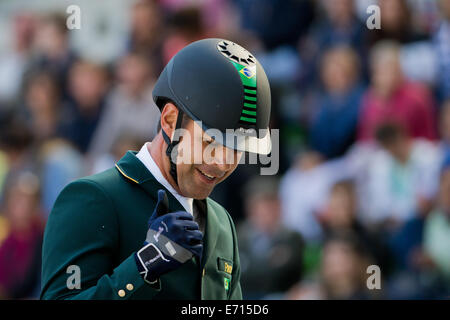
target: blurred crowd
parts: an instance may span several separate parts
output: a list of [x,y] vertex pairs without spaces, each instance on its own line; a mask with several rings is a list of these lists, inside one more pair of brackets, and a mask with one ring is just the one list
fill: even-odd
[[[441,299],[450,297],[450,0],[196,0],[135,0],[129,4],[127,33],[116,35],[122,44],[111,61],[94,59],[74,44],[73,37],[77,30],[67,30],[65,11],[20,9],[9,17],[11,44],[0,50],[0,299],[37,298],[40,288],[41,243],[46,220],[56,198],[64,186],[74,179],[110,168],[128,150],[135,150],[155,136],[159,113],[151,97],[153,85],[164,66],[177,51],[193,41],[207,37],[230,39],[249,49],[263,65],[271,83],[272,97],[271,128],[280,130],[280,170],[276,176],[261,176],[257,165],[244,165],[214,190],[212,197],[227,208],[237,224],[242,273],[241,282],[245,299]],[[368,29],[366,8],[373,3],[380,7],[381,29]],[[367,285],[370,265],[379,266],[382,288],[371,290]]]

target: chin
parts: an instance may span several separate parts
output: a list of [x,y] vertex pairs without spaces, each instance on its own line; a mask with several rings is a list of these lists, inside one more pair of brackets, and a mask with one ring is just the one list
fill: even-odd
[[196,187],[191,187],[193,188],[188,188],[188,190],[191,189],[196,190],[192,192],[186,191],[188,192],[183,191],[183,195],[186,197],[191,198],[198,200],[202,200],[207,198],[211,193],[213,189],[209,190],[200,190],[200,188]]
[[205,199],[211,194],[212,190],[205,192],[197,192],[191,196],[193,197],[192,198],[197,200],[201,200]]

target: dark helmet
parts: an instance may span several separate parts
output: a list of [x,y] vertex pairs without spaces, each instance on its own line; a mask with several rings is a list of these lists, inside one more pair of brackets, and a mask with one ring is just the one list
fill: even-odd
[[[161,111],[166,101],[173,101],[179,110],[179,118],[177,122],[177,128],[181,126],[180,115],[184,112],[193,120],[202,122],[202,130],[217,129],[224,135],[212,137],[223,145],[235,150],[252,152],[262,154],[269,154],[271,150],[271,143],[269,129],[269,123],[271,103],[270,87],[267,77],[262,67],[252,54],[242,47],[232,41],[220,39],[203,39],[190,44],[178,52],[168,63],[161,74],[153,90],[153,98]],[[174,144],[163,131],[163,135],[171,150]]]

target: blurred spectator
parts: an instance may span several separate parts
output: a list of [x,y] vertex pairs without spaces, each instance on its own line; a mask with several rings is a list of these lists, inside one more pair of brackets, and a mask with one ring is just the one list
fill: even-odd
[[351,49],[347,47],[337,47],[326,52],[322,60],[321,73],[322,80],[324,87],[324,92],[321,92],[319,100],[317,104],[318,113],[312,121],[310,129],[310,144],[313,149],[321,153],[324,157],[329,158],[337,157],[343,155],[356,139],[356,129],[363,88],[359,80],[359,61],[355,52]]
[[438,81],[439,68],[437,59],[435,46],[433,45],[432,41],[421,41],[401,46],[400,55],[400,62],[402,71],[405,78],[413,82],[419,82],[429,87],[434,89],[434,87]]
[[446,280],[447,290],[448,295],[450,292],[450,211],[450,154],[443,165],[440,182],[440,189],[437,206],[430,214],[426,220],[424,232],[424,245],[425,251],[431,259],[436,267]]
[[449,239],[448,235],[449,227],[448,218],[450,177],[449,172],[450,158],[447,158],[442,168],[441,174],[440,189],[436,206],[426,218],[425,222],[417,220],[408,222],[406,226],[402,229],[403,234],[397,235],[395,240],[394,253],[397,260],[403,259],[402,263],[399,267],[396,274],[389,280],[389,285],[388,290],[390,299],[436,299],[447,298],[450,291],[449,257],[448,253]]
[[371,263],[371,258],[357,240],[351,233],[340,233],[328,239],[324,246],[322,256],[319,279],[311,283],[304,282],[293,288],[286,295],[286,299],[314,300],[321,299],[358,299],[368,299],[377,297],[377,290],[369,291],[366,284],[367,276],[366,270]]
[[152,91],[155,80],[153,71],[150,65],[144,56],[136,54],[129,54],[121,59],[117,68],[117,86],[113,88],[106,101],[105,108],[93,137],[90,146],[90,153],[97,155],[110,152],[113,144],[117,140],[121,134],[125,133],[142,141],[147,141],[152,140],[156,133],[156,130],[160,115],[160,111],[154,103],[152,96]]
[[327,200],[329,192],[334,183],[348,177],[347,165],[344,159],[336,159],[325,163],[319,153],[311,152],[305,152],[299,158],[292,168],[288,170],[282,179],[280,187],[280,195],[282,206],[282,215],[283,223],[293,229],[301,233],[307,243],[314,243],[322,240],[323,234],[321,226],[317,218],[317,214]]
[[67,114],[62,120],[61,129],[61,133],[63,137],[74,144],[83,154],[87,151],[93,135],[96,129],[104,108],[107,85],[107,76],[103,67],[87,61],[79,61],[73,65],[70,71],[69,78],[70,93],[72,98],[65,106]]
[[180,50],[190,43],[206,37],[206,31],[202,25],[201,12],[199,8],[194,6],[182,8],[173,13],[169,21],[169,31],[163,45],[163,54],[164,64],[167,64],[172,57]]
[[241,16],[241,24],[243,29],[250,31],[256,35],[264,43],[265,47],[269,51],[279,46],[288,45],[295,46],[300,37],[306,33],[312,21],[314,13],[314,9],[313,2],[309,0],[286,0],[282,1],[272,0],[231,0],[236,4]]
[[439,63],[440,76],[439,83],[440,96],[442,100],[450,98],[450,0],[439,0],[439,5],[442,16],[442,20],[439,26],[434,35],[434,41],[435,43],[437,56]]
[[237,234],[239,244],[242,276],[241,281],[244,297],[248,299],[257,299],[272,294],[281,293],[300,280],[302,273],[302,263],[303,241],[300,235],[282,225],[280,207],[277,193],[278,193],[277,179],[272,177],[256,177],[246,185],[246,208],[247,220],[239,226]]
[[439,16],[439,12],[438,1],[434,0],[407,0],[410,8],[412,28],[415,30],[420,30],[421,32],[429,34],[435,27]]
[[39,71],[29,77],[25,92],[25,100],[26,110],[23,110],[27,121],[34,137],[37,142],[42,142],[46,139],[54,137],[59,134],[59,128],[61,121],[61,104],[59,88],[52,74],[51,74],[46,71]]
[[358,138],[362,140],[368,140],[373,139],[376,127],[385,120],[396,121],[405,127],[409,135],[414,138],[421,137],[429,139],[436,139],[436,131],[434,102],[430,92],[425,86],[417,83],[412,83],[404,79],[400,66],[399,55],[399,46],[393,42],[381,42],[372,49],[370,60],[371,74],[371,86],[366,93],[363,99],[362,108],[359,119],[359,131]]
[[397,230],[402,224],[418,215],[425,215],[428,211],[436,194],[439,168],[441,159],[439,150],[436,145],[424,140],[413,140],[402,126],[396,124],[386,123],[379,127],[376,134],[379,143],[383,149],[373,156],[370,166],[367,183],[369,188],[368,203],[366,216],[376,223],[386,223],[386,227],[392,230]]
[[342,46],[351,47],[358,54],[361,64],[358,72],[361,72],[361,79],[366,79],[366,40],[365,42],[366,27],[356,16],[354,0],[343,0],[329,1],[323,0],[319,2],[322,10],[322,15],[317,16],[311,30],[305,38],[299,45],[299,52],[303,63],[302,82],[302,87],[317,86],[320,62],[324,53],[331,48]]
[[[34,173],[39,177],[41,186],[40,190],[41,202],[40,204],[44,214],[49,213],[57,196],[64,186],[72,180],[82,176],[84,172],[83,161],[78,151],[71,145],[65,141],[53,136],[48,136],[39,140],[34,139],[34,136],[27,125],[19,120],[13,119],[8,125],[2,128],[0,135],[0,150],[3,152],[5,161],[1,170],[3,173],[0,177],[0,185],[6,188],[14,181],[25,171]],[[2,188],[0,188],[0,205],[2,200]],[[36,137],[41,137],[37,133]]]
[[128,48],[129,52],[137,52],[143,55],[147,56],[148,60],[153,63],[158,73],[162,70],[164,66],[162,58],[162,47],[165,34],[164,21],[164,14],[160,8],[157,1],[151,0],[139,0],[132,6],[131,15],[130,37],[128,40]]
[[403,44],[423,40],[427,38],[427,35],[422,33],[420,30],[413,28],[411,8],[407,0],[378,0],[378,4],[380,8],[381,28],[372,30],[368,33],[369,37],[369,46],[371,47],[381,40],[389,40],[398,42]]
[[321,274],[323,281],[323,294],[328,299],[368,299],[371,295],[366,285],[367,275],[366,271],[371,259],[359,244],[356,239],[346,239],[344,236],[341,240],[337,237],[328,241],[324,247],[322,261]]
[[146,141],[138,138],[135,136],[129,135],[124,132],[116,138],[109,151],[98,156],[93,159],[92,168],[88,173],[93,174],[101,172],[110,168],[114,166],[116,162],[122,158],[125,153],[130,150],[139,150]]
[[37,151],[37,157],[39,160],[39,175],[41,182],[41,205],[43,210],[44,218],[49,214],[58,195],[66,185],[77,178],[85,175],[84,160],[81,153],[72,145],[63,139],[56,138],[46,140]]
[[43,230],[43,226],[39,217],[39,183],[37,177],[30,173],[24,173],[9,185],[5,196],[4,209],[3,213],[7,219],[8,227],[8,232],[6,237],[0,245],[0,298],[9,299],[28,298],[34,296],[39,289],[41,245]]
[[57,196],[64,186],[72,180],[81,176],[83,172],[81,155],[67,141],[61,140],[61,135],[63,134],[61,125],[66,117],[65,111],[62,107],[59,94],[59,88],[52,74],[46,71],[38,71],[34,74],[31,74],[26,87],[25,96],[25,102],[26,108],[23,112],[27,125],[33,137],[33,144],[28,146],[27,157],[35,158],[32,166],[34,171],[39,177],[41,181],[41,204],[44,214],[49,213]]
[[389,267],[389,255],[388,248],[378,236],[361,224],[358,218],[356,192],[354,183],[349,180],[344,180],[334,184],[325,207],[318,215],[324,230],[327,237],[333,236],[333,234],[344,233],[353,233],[358,242],[373,258],[377,265],[381,267],[386,275]]
[[[32,134],[26,125],[21,121],[16,118],[11,118],[7,125],[0,127],[0,149],[4,155],[4,175],[0,184],[4,188],[7,186],[23,171],[29,171],[36,172],[36,165],[30,149],[33,142],[33,138]],[[0,190],[0,203],[2,200],[4,189]]]
[[234,2],[229,0],[203,0],[199,1],[195,0],[194,1],[178,0],[159,0],[157,1],[168,16],[184,8],[196,5],[201,12],[201,19],[205,29],[215,34],[228,34],[238,32],[243,32],[239,25],[239,20],[237,10],[234,5]]
[[73,51],[70,46],[68,29],[66,25],[66,18],[64,14],[54,13],[43,17],[39,22],[35,39],[34,47],[36,51],[36,55],[31,62],[31,72],[38,70],[45,70],[52,73],[56,76],[57,81],[60,85],[61,93],[65,99],[68,95],[68,72],[77,59],[77,55]]
[[14,102],[19,96],[23,81],[23,76],[27,68],[32,50],[33,39],[35,26],[35,17],[30,13],[20,13],[13,18],[13,42],[10,50],[0,55],[0,118],[5,111],[1,109]]

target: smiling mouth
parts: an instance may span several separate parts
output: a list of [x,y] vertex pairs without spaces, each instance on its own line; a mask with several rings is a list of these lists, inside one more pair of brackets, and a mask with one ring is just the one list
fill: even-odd
[[197,168],[196,169],[201,175],[203,177],[209,182],[212,182],[216,180],[217,178],[217,177],[209,175]]

